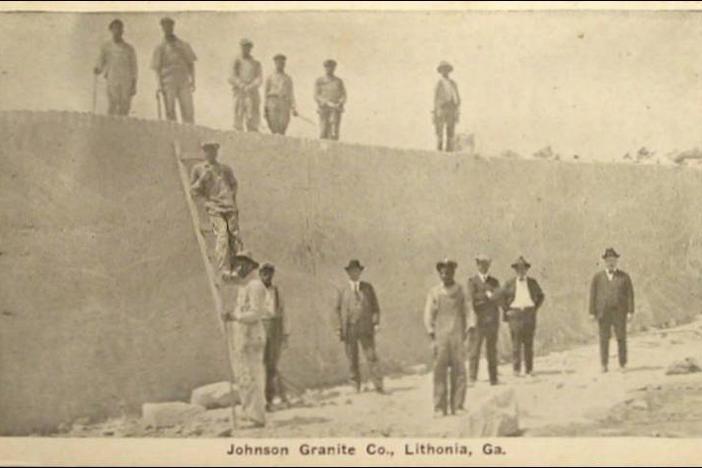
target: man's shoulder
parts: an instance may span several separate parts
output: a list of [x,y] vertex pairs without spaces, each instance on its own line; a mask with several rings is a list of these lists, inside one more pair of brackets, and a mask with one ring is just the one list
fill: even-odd
[[359,284],[361,288],[372,289],[374,289],[371,283],[367,281],[363,281],[362,279]]
[[596,272],[593,276],[593,281],[601,279],[606,277],[606,272],[603,270]]
[[266,286],[265,286],[260,278],[254,278],[247,283],[246,288],[248,290],[254,292],[264,291],[266,290]]
[[622,277],[620,278],[630,279],[630,275],[626,272],[618,269],[616,272],[616,275]]

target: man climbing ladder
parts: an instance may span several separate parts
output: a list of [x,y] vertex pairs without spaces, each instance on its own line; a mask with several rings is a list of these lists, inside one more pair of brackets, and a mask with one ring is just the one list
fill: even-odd
[[205,161],[194,166],[191,175],[191,193],[193,197],[201,197],[205,199],[205,206],[209,216],[215,238],[215,246],[214,253],[216,265],[223,279],[230,279],[235,273],[232,267],[232,257],[244,247],[239,233],[238,212],[236,201],[237,188],[238,184],[231,167],[217,161],[219,143],[207,142],[201,145],[204,155]]

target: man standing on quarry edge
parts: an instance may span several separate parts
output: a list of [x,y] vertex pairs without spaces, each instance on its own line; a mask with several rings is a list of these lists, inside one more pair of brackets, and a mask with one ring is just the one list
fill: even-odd
[[102,45],[97,62],[94,68],[94,75],[104,74],[107,82],[108,115],[128,115],[130,110],[132,97],[136,94],[138,69],[135,51],[133,47],[123,39],[124,26],[122,20],[116,19],[109,24],[109,29],[112,35],[112,39]]
[[239,233],[238,212],[236,200],[238,184],[231,166],[217,162],[219,143],[207,142],[202,144],[205,161],[194,166],[191,175],[191,195],[205,198],[205,206],[210,219],[215,239],[215,258],[218,269],[224,277],[232,276],[232,255],[243,248]]
[[[456,82],[448,76],[453,70],[452,64],[442,60],[438,66],[437,70],[441,76],[435,87],[434,96],[434,101],[433,120],[435,127],[437,138],[437,149],[440,151],[444,150],[450,152],[454,150],[454,142],[455,126],[459,119],[459,112],[461,102]],[[444,129],[446,135],[444,144]]]
[[174,32],[175,21],[167,17],[162,19],[160,23],[164,34],[164,41],[154,49],[151,68],[155,71],[157,82],[157,93],[163,95],[167,119],[173,121],[177,120],[175,106],[176,99],[179,104],[182,123],[194,123],[194,110],[192,94],[195,89],[195,62],[197,58],[190,45],[176,36]]
[[291,115],[297,116],[296,106],[292,79],[289,75],[285,73],[286,57],[282,54],[277,54],[274,58],[274,62],[276,68],[275,72],[268,77],[265,83],[265,101],[264,105],[265,113],[265,118],[272,133],[284,135],[287,129]]
[[371,378],[378,393],[384,393],[381,373],[378,367],[378,359],[375,348],[375,334],[379,329],[380,310],[376,294],[373,287],[370,283],[359,280],[364,268],[360,261],[354,259],[345,267],[349,280],[348,284],[338,291],[334,317],[335,319],[337,336],[345,345],[345,350],[350,364],[351,382],[358,393],[361,389],[361,380],[359,356],[359,344],[365,354]]
[[241,131],[257,132],[260,121],[260,98],[259,89],[262,83],[262,67],[260,62],[251,55],[253,42],[245,38],[240,40],[241,55],[234,60],[231,69],[231,73],[228,81],[232,87],[234,102],[234,129]]
[[340,122],[347,96],[343,81],[335,75],[337,63],[334,59],[329,59],[324,61],[325,75],[317,79],[315,83],[314,97],[318,105],[318,111],[320,126],[320,139],[326,139],[339,140]]
[[626,340],[627,322],[633,317],[634,309],[634,290],[630,276],[625,272],[617,268],[619,254],[612,248],[607,248],[602,257],[606,263],[605,270],[595,274],[591,284],[589,304],[589,313],[598,321],[599,329],[599,338],[602,372],[608,372],[609,344],[612,328],[614,328],[618,346],[618,358],[621,370],[624,371],[627,363],[627,344]]
[[466,390],[465,341],[469,327],[474,326],[463,289],[454,280],[457,264],[454,260],[445,259],[435,264],[441,283],[431,289],[428,294],[424,311],[424,324],[431,341],[434,358],[433,383],[433,404],[435,417],[446,416],[449,409],[454,414],[463,410]]

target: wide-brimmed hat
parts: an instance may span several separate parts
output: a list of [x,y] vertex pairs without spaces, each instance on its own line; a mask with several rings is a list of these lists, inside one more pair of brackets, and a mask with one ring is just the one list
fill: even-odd
[[243,250],[235,254],[234,259],[238,261],[243,260],[249,261],[257,267],[259,266],[259,263],[254,259],[252,254],[250,250]]
[[219,149],[220,145],[219,143],[212,141],[206,141],[201,143],[201,148],[206,150],[207,149],[215,149],[215,150]]
[[437,271],[442,270],[440,269],[448,267],[455,270],[459,264],[455,261],[446,257],[445,258],[436,263],[436,267]]
[[531,264],[522,256],[520,256],[511,266],[512,268],[516,268],[520,266],[527,268],[527,269],[531,267]]
[[239,44],[242,46],[248,45],[249,46],[253,46],[253,42],[250,39],[246,38],[241,38]]
[[609,257],[619,258],[621,256],[614,250],[616,249],[609,247],[611,248],[607,248],[602,256],[603,259],[605,259]]
[[266,261],[262,263],[259,268],[259,271],[264,271],[269,270],[267,271],[275,272],[275,267],[272,262]]
[[439,72],[443,69],[447,68],[450,71],[454,70],[453,69],[453,67],[449,62],[442,60],[437,67],[437,71],[439,71]]
[[361,264],[359,260],[355,259],[353,259],[349,261],[348,266],[344,267],[347,271],[354,268],[361,270],[364,270],[365,267]]
[[323,66],[326,68],[327,67],[333,67],[337,66],[337,64],[336,60],[332,59],[328,59],[323,62]]
[[485,263],[491,263],[492,259],[487,255],[482,253],[477,255],[476,256],[475,258],[476,262]]

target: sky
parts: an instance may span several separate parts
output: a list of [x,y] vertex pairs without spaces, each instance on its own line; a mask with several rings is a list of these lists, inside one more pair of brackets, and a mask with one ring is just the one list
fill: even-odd
[[[452,62],[463,103],[458,131],[475,135],[478,153],[493,155],[509,149],[527,156],[548,145],[565,156],[577,153],[584,158],[611,160],[644,146],[660,154],[702,146],[702,80],[702,14],[687,12],[506,12],[221,12],[169,13],[176,21],[176,34],[191,44],[197,55],[196,123],[222,129],[232,127],[232,102],[227,77],[241,37],[249,37],[255,44],[253,54],[262,61],[265,76],[273,70],[272,57],[280,51],[288,56],[288,71],[294,80],[299,110],[304,117],[317,120],[312,94],[314,80],[323,73],[322,63],[327,57],[338,60],[337,74],[346,82],[348,100],[341,131],[342,141],[406,148],[434,149],[435,140],[431,117],[433,87],[438,77],[435,69],[440,59]],[[91,111],[93,78],[92,69],[101,43],[109,39],[108,24],[115,16],[125,21],[125,37],[137,50],[140,74],[132,115],[142,118],[156,118],[155,79],[149,67],[151,53],[160,40],[159,13],[1,13],[0,18],[0,109]],[[317,127],[295,118],[288,135],[315,138]],[[105,112],[104,83],[98,82],[98,112]]]

